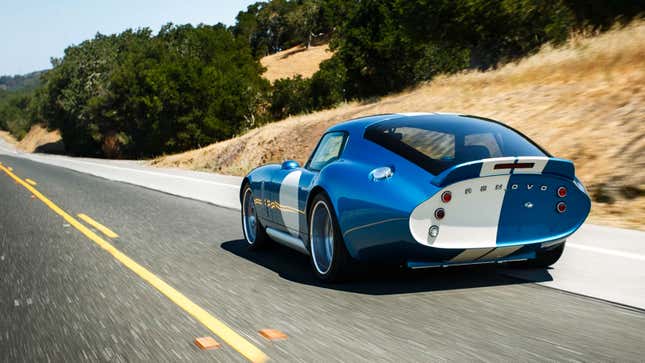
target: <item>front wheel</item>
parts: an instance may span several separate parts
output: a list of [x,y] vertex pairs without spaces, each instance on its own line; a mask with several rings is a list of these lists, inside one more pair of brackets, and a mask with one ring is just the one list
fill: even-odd
[[321,193],[314,197],[309,219],[309,241],[311,256],[311,261],[313,269],[318,278],[326,282],[334,282],[343,280],[347,277],[352,260],[345,246],[331,203],[327,197]]
[[257,249],[263,247],[269,243],[270,239],[260,222],[257,216],[257,212],[251,188],[247,183],[244,187],[244,192],[243,197],[241,214],[244,237],[248,244],[250,249]]

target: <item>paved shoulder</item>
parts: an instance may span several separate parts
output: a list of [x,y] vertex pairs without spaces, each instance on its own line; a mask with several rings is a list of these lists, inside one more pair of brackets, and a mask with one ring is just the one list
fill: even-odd
[[239,209],[239,198],[238,194],[242,178],[238,177],[218,174],[177,169],[147,167],[142,161],[120,160],[111,160],[71,157],[58,155],[36,154],[19,152],[0,138],[0,153],[33,161],[65,168],[111,180],[128,183],[187,198],[198,200],[225,207]]

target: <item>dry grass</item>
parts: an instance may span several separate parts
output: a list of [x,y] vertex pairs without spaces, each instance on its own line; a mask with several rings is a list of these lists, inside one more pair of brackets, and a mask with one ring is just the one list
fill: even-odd
[[42,151],[51,151],[51,145],[59,143],[61,139],[59,130],[49,131],[44,126],[36,124],[32,126],[30,130],[23,139],[16,143],[18,149],[28,152],[34,152],[41,148],[50,148]]
[[267,69],[263,76],[272,82],[281,78],[287,78],[299,75],[309,79],[319,68],[319,64],[323,61],[332,57],[332,55],[327,44],[312,46],[308,50],[303,46],[297,46],[269,56],[262,58],[260,63]]
[[14,136],[9,133],[9,132],[0,130],[0,138],[4,140],[8,143],[14,145],[18,142],[17,141]]
[[525,133],[555,155],[573,160],[577,168],[577,174],[589,189],[594,199],[590,221],[645,230],[645,102],[645,20],[626,27],[591,38],[573,37],[567,45],[556,49],[547,46],[534,56],[489,72],[471,72],[438,78],[432,82],[400,94],[390,96],[369,104],[352,102],[330,110],[293,117],[252,130],[242,136],[197,150],[156,159],[151,164],[166,167],[177,167],[240,175],[261,164],[293,158],[301,162],[305,161],[323,131],[335,123],[358,116],[387,112],[438,111],[468,113],[502,120]]

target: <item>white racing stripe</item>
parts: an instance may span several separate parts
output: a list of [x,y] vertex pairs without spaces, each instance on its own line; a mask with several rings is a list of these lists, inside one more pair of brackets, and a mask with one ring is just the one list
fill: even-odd
[[290,173],[285,177],[280,186],[279,195],[280,212],[285,225],[288,229],[290,234],[294,236],[299,236],[300,224],[299,205],[298,198],[300,178],[302,174],[302,170],[297,170]]
[[501,163],[508,163],[513,164],[515,161],[515,157],[503,157],[499,158],[495,158],[485,159],[482,161],[482,165],[480,173],[481,177],[485,176],[498,175],[505,175],[510,174],[512,169],[501,169],[495,170],[494,166]]
[[[497,175],[470,179],[455,183],[438,192],[429,199],[415,208],[410,217],[410,230],[413,237],[420,243],[439,248],[496,248],[499,219],[505,192],[510,175]],[[452,200],[448,203],[442,203],[441,198],[442,191],[452,191]],[[433,225],[439,226],[439,235],[435,238],[429,237],[429,228]],[[434,217],[434,213],[437,208],[444,208],[445,216],[442,220],[438,220]]]
[[520,169],[514,169],[513,174],[541,174],[543,171],[549,159],[548,157],[517,157],[517,163],[532,163],[534,164],[532,168]]
[[[502,175],[511,174],[511,170],[513,174],[541,174],[549,160],[548,157],[502,157],[498,158],[494,158],[484,159],[482,162],[482,167],[480,172],[480,176]],[[530,163],[535,164],[530,168],[498,169],[494,169],[495,165],[502,163],[508,164],[523,163]]]

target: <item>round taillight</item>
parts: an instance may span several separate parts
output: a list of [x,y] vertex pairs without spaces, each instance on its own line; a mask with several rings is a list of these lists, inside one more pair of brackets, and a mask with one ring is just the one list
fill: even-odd
[[564,213],[567,209],[567,207],[565,203],[564,202],[560,202],[556,204],[556,209],[558,213]]
[[446,191],[442,193],[441,198],[442,202],[447,203],[451,201],[452,197],[452,195],[450,191]]
[[434,214],[435,218],[439,220],[444,218],[445,216],[445,210],[443,208],[439,208],[435,210]]
[[567,188],[562,186],[557,189],[557,193],[558,197],[563,198],[567,196]]

